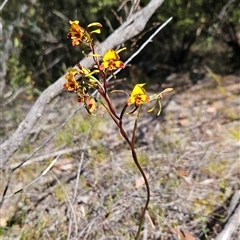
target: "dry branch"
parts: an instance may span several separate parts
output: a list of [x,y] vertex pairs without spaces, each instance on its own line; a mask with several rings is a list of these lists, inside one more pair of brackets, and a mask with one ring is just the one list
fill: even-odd
[[[46,89],[41,95],[32,107],[30,111],[26,117],[21,123],[17,129],[8,140],[1,144],[0,149],[0,153],[1,157],[0,162],[0,168],[4,168],[9,159],[21,146],[31,130],[35,126],[37,122],[41,117],[47,105],[57,96],[62,92],[62,86],[65,82],[65,75],[64,75]],[[125,22],[113,33],[103,42],[99,45],[96,49],[98,53],[103,54],[107,49],[115,47],[125,42],[141,32],[152,15],[156,10],[165,0],[151,0],[147,6],[140,11],[136,13],[129,19]],[[81,62],[81,64],[88,68],[93,65],[93,60],[90,58],[84,58]]]
[[240,227],[240,190],[236,191],[232,198],[229,209],[229,214],[228,214],[224,229],[219,233],[215,239],[216,240],[230,240],[232,239],[232,235],[238,230],[236,229]]
[[[61,150],[49,153],[42,154],[36,157],[31,159],[30,161],[26,162],[25,163],[21,165],[21,162],[18,162],[13,164],[8,167],[11,169],[15,169],[17,166],[22,165],[20,166],[25,166],[39,162],[41,162],[47,160],[47,159],[55,157],[59,155],[70,154],[85,150],[81,147],[75,147],[73,148],[68,148]],[[22,160],[27,158],[28,156],[24,154],[23,156],[18,156],[17,159],[21,159],[22,157]]]

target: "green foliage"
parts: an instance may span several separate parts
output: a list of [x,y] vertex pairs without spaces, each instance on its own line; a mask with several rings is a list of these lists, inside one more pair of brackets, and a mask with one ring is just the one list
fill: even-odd
[[[228,57],[234,65],[239,67],[239,60],[237,65],[236,58],[240,57],[240,47],[237,34],[238,34],[240,27],[239,17],[240,11],[239,5],[240,3],[236,1],[230,4],[229,7],[224,10],[224,3],[222,1],[218,2],[211,0],[210,1],[206,0],[188,1],[184,0],[176,0],[172,1],[164,1],[163,5],[158,9],[148,26],[149,30],[154,21],[162,23],[172,15],[173,19],[169,25],[155,38],[150,51],[142,53],[137,59],[137,61],[149,61],[160,64],[167,64],[173,66],[179,70],[183,68],[183,63],[190,61],[185,67],[189,68],[189,64],[193,63],[192,59],[196,53],[202,56],[208,51],[212,51],[212,59],[214,56],[213,51],[223,50],[226,52],[231,52],[231,56]],[[153,65],[149,67],[144,68],[149,69],[149,73],[154,70]],[[200,49],[194,54],[194,48],[201,45]],[[146,39],[150,33],[140,40],[140,43]],[[213,48],[218,43],[219,49]],[[166,71],[168,75],[170,70],[163,70],[161,71]],[[223,60],[222,64],[226,64]],[[219,59],[214,60],[219,62]],[[223,49],[225,45],[227,48]],[[221,66],[217,70],[221,68]]]
[[[93,22],[97,20],[103,24],[104,28],[101,36],[97,36],[100,42],[107,37],[112,32],[111,28],[116,29],[120,24],[119,19],[125,19],[127,13],[124,8],[117,12],[120,2],[116,0],[110,0],[98,1],[94,0],[74,1],[59,1],[55,0],[51,1],[35,1],[25,0],[23,1],[11,1],[3,8],[2,15],[4,30],[3,28],[4,36],[7,35],[10,26],[15,29],[10,41],[14,42],[14,48],[12,51],[12,56],[8,63],[8,80],[11,84],[20,85],[30,76],[36,87],[42,89],[54,81],[65,72],[67,68],[74,65],[81,59],[82,55],[73,54],[74,51],[66,37],[66,33],[69,27],[69,19],[79,19],[82,26],[86,26],[89,22]],[[192,46],[197,45],[203,42],[211,47],[217,42],[222,41],[230,48],[231,54],[228,56],[234,61],[235,66],[240,55],[240,48],[237,36],[240,25],[240,13],[238,1],[233,2],[224,11],[224,3],[211,0],[199,0],[195,1],[177,0],[172,1],[165,1],[148,24],[147,29],[151,28],[154,22],[163,22],[171,16],[173,16],[173,20],[163,32],[153,42],[152,47],[140,54],[136,61],[143,62],[151,61],[158,64],[169,64],[181,69],[183,62],[190,58],[189,54]],[[141,6],[146,5],[149,1],[141,1]],[[148,34],[140,40],[139,44],[147,38]],[[113,9],[119,16],[119,18],[111,11]],[[130,3],[126,3],[127,8],[131,7]],[[202,54],[206,49],[200,49]]]
[[8,69],[10,69],[10,70],[7,75],[7,80],[8,78],[9,83],[14,91],[16,91],[21,87],[25,88],[26,90],[26,96],[28,100],[32,99],[34,94],[40,94],[41,92],[33,86],[35,84],[31,77],[33,75],[32,74],[24,64],[20,62],[20,60],[17,55],[12,55],[8,63]]
[[2,227],[0,227],[0,236],[4,236],[4,228]]
[[89,130],[90,124],[89,120],[87,117],[86,119],[81,116],[77,115],[75,115],[68,123],[63,130],[59,132],[59,133],[56,137],[58,146],[62,144],[67,144],[67,146],[71,146],[73,143],[73,133],[74,135],[78,135],[84,133],[85,133]]
[[38,239],[42,239],[42,234],[44,227],[45,229],[46,223],[47,222],[41,221],[33,228],[31,229],[26,228],[26,230],[25,228],[20,239],[21,240],[25,240]]
[[61,202],[66,201],[67,197],[63,190],[61,186],[59,186],[54,189],[54,193],[56,197],[57,200]]
[[236,128],[231,128],[229,131],[233,139],[238,140],[236,141],[240,141],[240,130],[239,126],[234,127]]
[[[206,165],[203,169],[203,170],[205,173],[210,175],[215,174],[219,176],[225,177],[224,176],[226,169],[227,163],[228,165],[227,161],[223,161],[223,160],[221,161],[212,161],[207,164],[209,165]],[[214,154],[210,157],[212,157],[212,159],[216,159],[216,155]]]
[[[44,88],[55,80],[65,72],[66,68],[65,63],[67,63],[69,68],[78,62],[82,56],[74,54],[70,43],[66,38],[66,34],[69,28],[69,19],[80,19],[82,26],[86,26],[90,22],[96,21],[102,15],[110,12],[110,7],[118,1],[106,1],[102,2],[90,0],[84,1],[46,1],[34,1],[26,0],[21,2],[17,1],[9,2],[7,7],[3,8],[2,14],[4,25],[4,31],[7,35],[9,26],[14,27],[14,33],[11,39],[15,44],[13,54],[8,65],[8,81],[12,82],[12,75],[18,75],[17,79],[14,79],[14,83],[22,83],[26,77],[30,75],[38,88]],[[12,71],[12,64],[18,68]],[[7,10],[11,7],[11,11]]]

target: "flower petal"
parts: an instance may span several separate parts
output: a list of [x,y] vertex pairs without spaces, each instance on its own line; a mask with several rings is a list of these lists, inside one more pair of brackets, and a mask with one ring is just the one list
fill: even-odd
[[95,33],[100,34],[101,33],[101,29],[97,29],[92,31],[91,30],[90,34]]
[[136,84],[134,88],[133,89],[132,94],[131,92],[131,96],[134,95],[132,96],[140,94],[145,94],[146,92],[146,91],[143,87],[146,83],[142,84]]
[[118,54],[113,49],[109,49],[104,55],[103,58],[103,62],[106,62],[112,60],[118,61],[120,58]]
[[143,84],[136,84],[134,88],[133,89],[132,93],[131,93],[127,103],[129,105],[136,103],[134,104],[138,105],[143,104],[150,101],[150,97],[146,95],[146,90],[142,87],[146,84],[145,83]]
[[105,61],[107,62],[102,62],[102,64],[100,66],[100,70],[103,70],[108,68],[109,64],[109,62]]
[[102,27],[102,24],[98,22],[95,22],[88,24],[87,28],[94,26],[98,27]]
[[68,22],[72,25],[73,24],[77,24],[78,26],[79,22],[78,20],[71,21],[71,20]]
[[116,51],[116,53],[120,53],[122,51],[126,50],[128,48],[124,47]]
[[93,114],[94,110],[95,112],[96,106],[96,102],[94,98],[92,98],[88,99],[85,103],[85,107],[88,112],[88,113]]

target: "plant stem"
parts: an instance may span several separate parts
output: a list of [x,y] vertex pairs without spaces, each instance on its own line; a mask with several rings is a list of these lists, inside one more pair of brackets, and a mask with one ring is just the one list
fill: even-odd
[[146,186],[147,192],[147,198],[144,208],[142,212],[142,214],[140,218],[140,223],[139,223],[137,235],[136,234],[135,240],[138,240],[140,236],[142,226],[143,226],[145,214],[146,210],[147,210],[150,199],[150,189],[148,181],[146,176],[141,166],[138,161],[135,149],[134,148],[130,150],[132,150],[132,156],[136,165],[140,172],[144,180]]
[[135,139],[137,127],[138,120],[140,112],[141,109],[140,109],[134,125],[133,133],[132,137],[132,141],[130,141],[122,125],[122,119],[125,111],[127,107],[127,103],[120,114],[119,124],[118,128],[119,126],[120,132],[121,134],[128,144],[131,150],[133,159],[135,164],[140,172],[144,180],[147,191],[147,199],[140,218],[140,222],[138,228],[137,234],[136,235],[135,240],[137,240],[140,238],[141,230],[142,227],[144,222],[145,213],[148,207],[148,206],[150,199],[150,189],[148,181],[146,175],[141,166],[138,160],[135,148]]

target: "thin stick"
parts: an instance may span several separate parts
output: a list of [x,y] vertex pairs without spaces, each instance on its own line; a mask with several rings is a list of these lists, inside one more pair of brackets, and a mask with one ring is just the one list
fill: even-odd
[[9,1],[7,0],[5,0],[0,7],[0,10],[1,12],[7,2]]
[[[79,185],[79,180],[81,171],[84,158],[85,154],[85,153],[84,149],[86,148],[88,139],[89,139],[89,137],[92,127],[92,123],[88,130],[87,135],[84,142],[83,146],[83,150],[81,152],[81,158],[78,165],[78,169],[77,173],[75,186],[74,191],[72,202],[72,205],[74,205],[76,199],[78,187]],[[67,239],[69,240],[71,237],[72,221],[72,217],[71,217],[73,213],[72,211],[70,214],[69,220],[68,233],[68,237]]]
[[[83,106],[81,106],[74,110],[73,112],[62,124],[45,142],[40,146],[27,158],[22,162],[20,163],[12,169],[10,171],[8,178],[7,183],[4,190],[0,203],[0,210],[2,206],[4,201],[6,198],[6,194],[12,178],[14,172],[24,164],[30,159],[41,149],[49,143],[58,133],[67,123]],[[12,193],[11,196],[15,194],[17,193]]]
[[49,165],[38,177],[25,186],[17,191],[11,194],[4,197],[4,199],[11,197],[16,194],[26,189],[40,179],[42,176],[46,175],[47,171],[48,173],[49,171],[53,166],[59,158],[62,155],[58,155]]
[[[173,17],[170,17],[169,19],[160,26],[158,28],[148,39],[144,42],[138,50],[127,59],[124,64],[126,65],[127,64],[133,60],[146,46],[148,43],[152,42],[152,40],[166,25],[171,21]],[[112,76],[117,74],[122,70],[121,68],[117,70],[112,75],[107,78],[107,82],[108,81],[114,77]]]
[[[54,173],[52,173],[54,177],[62,188],[63,191],[66,196],[70,206],[71,210],[71,212],[73,215],[75,223],[75,233],[77,236],[78,231],[78,227],[76,214],[74,210],[73,204],[72,204],[69,196],[64,187],[60,181]],[[71,239],[69,238],[70,236],[68,235],[68,239]],[[71,230],[70,233],[71,235]]]

